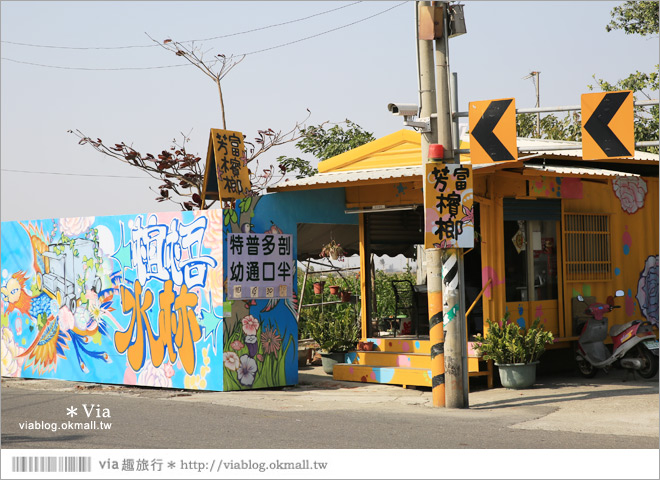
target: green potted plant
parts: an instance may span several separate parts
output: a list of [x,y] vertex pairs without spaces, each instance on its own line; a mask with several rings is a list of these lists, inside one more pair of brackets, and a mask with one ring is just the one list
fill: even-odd
[[333,260],[343,260],[345,254],[344,250],[338,242],[337,244],[333,238],[330,242],[323,246],[320,255],[322,257],[327,257]]
[[504,387],[516,389],[526,388],[534,384],[536,377],[536,368],[539,358],[545,350],[547,344],[551,344],[554,340],[553,334],[543,329],[540,318],[536,319],[527,329],[523,329],[515,322],[509,322],[509,313],[507,312],[502,322],[494,322],[487,318],[488,330],[486,336],[477,335],[475,339],[475,349],[487,360],[493,360],[498,368],[501,382]]
[[359,326],[352,311],[348,308],[344,313],[334,317],[324,313],[320,313],[315,317],[308,318],[305,327],[307,332],[307,336],[313,339],[321,347],[321,353],[323,369],[326,374],[333,374],[333,369],[335,364],[344,362],[346,352],[354,350],[359,338]]

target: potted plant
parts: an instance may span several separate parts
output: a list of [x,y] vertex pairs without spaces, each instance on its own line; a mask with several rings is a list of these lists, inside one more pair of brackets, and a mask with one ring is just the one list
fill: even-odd
[[359,338],[359,327],[352,312],[349,308],[344,314],[334,318],[327,314],[321,313],[316,317],[308,318],[305,327],[307,330],[307,336],[313,339],[321,347],[321,353],[323,369],[326,374],[332,374],[335,363],[343,363],[345,359],[345,353],[349,351],[354,350]]
[[324,288],[325,282],[326,281],[317,281],[319,282],[314,282],[313,286],[314,290],[314,294],[318,295],[322,294]]
[[330,295],[338,295],[341,289],[342,288],[338,285],[333,285],[329,286]]
[[344,250],[338,242],[337,244],[333,238],[330,242],[323,246],[320,255],[322,257],[327,257],[333,260],[343,260],[345,254]]
[[349,290],[345,290],[345,289],[340,292],[340,297],[342,302],[350,302],[351,298],[351,291]]
[[534,384],[536,377],[536,368],[539,358],[544,351],[547,344],[551,344],[554,338],[552,333],[543,329],[540,318],[536,319],[526,330],[521,328],[517,323],[509,321],[508,311],[501,322],[493,322],[487,318],[488,330],[486,336],[477,335],[475,339],[475,349],[487,360],[493,360],[498,368],[501,382],[504,387],[516,389],[526,388]]

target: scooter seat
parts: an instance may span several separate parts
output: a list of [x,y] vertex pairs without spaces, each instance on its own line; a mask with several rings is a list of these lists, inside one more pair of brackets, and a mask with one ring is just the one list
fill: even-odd
[[621,325],[613,325],[609,332],[610,337],[614,337],[618,335],[627,329],[632,325],[636,323],[640,323],[640,321],[638,320],[634,320]]

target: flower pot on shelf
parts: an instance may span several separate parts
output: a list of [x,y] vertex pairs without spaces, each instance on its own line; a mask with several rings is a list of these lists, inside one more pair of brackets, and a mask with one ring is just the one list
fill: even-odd
[[313,285],[315,294],[318,295],[322,293],[324,288],[325,282],[321,281],[322,282],[315,282]]
[[330,294],[334,295],[338,295],[340,291],[340,286],[336,285],[331,285],[333,286],[329,286],[329,288]]
[[341,301],[344,302],[350,302],[351,298],[351,292],[349,291],[342,291],[340,294]]

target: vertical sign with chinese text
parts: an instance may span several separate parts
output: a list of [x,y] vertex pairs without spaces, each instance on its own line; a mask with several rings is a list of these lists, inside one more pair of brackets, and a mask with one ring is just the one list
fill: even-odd
[[425,248],[472,248],[474,244],[474,222],[472,169],[470,164],[447,164],[439,162],[425,164],[425,205],[426,211]]
[[[213,166],[217,177],[217,186],[219,198],[224,199],[235,199],[244,197],[251,187],[248,169],[245,163],[245,150],[243,136],[241,132],[217,129],[211,129],[207,159],[207,171],[206,175],[210,175]],[[205,186],[208,182],[210,177],[206,177]],[[206,194],[212,194],[209,190]]]
[[257,299],[290,298],[293,293],[293,281],[294,273],[292,247],[292,235],[280,234],[230,233],[227,239],[227,299]]

